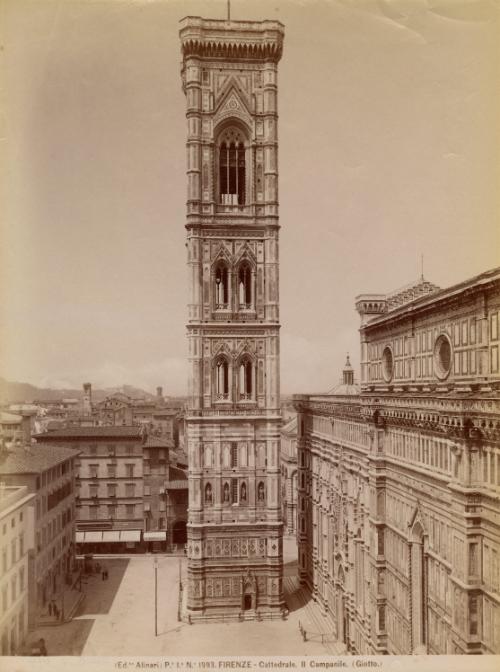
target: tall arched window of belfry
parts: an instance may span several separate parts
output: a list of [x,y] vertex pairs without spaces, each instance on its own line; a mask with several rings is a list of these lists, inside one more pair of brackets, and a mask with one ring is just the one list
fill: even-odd
[[247,262],[242,262],[238,269],[238,303],[240,309],[250,309],[252,306],[252,272],[250,264]]
[[245,137],[243,132],[234,125],[225,129],[222,133],[219,140],[219,186],[220,204],[227,206],[241,206],[245,205],[246,199],[246,181],[247,177],[246,164],[246,156]]
[[227,309],[229,306],[229,275],[227,265],[223,262],[219,262],[216,267],[214,280],[215,284],[215,305],[216,309]]
[[252,362],[248,356],[246,356],[240,361],[239,370],[239,395],[240,399],[248,400],[252,399],[253,393],[253,369]]
[[229,399],[229,365],[225,357],[219,357],[216,362],[215,367],[215,391],[218,399],[223,400]]

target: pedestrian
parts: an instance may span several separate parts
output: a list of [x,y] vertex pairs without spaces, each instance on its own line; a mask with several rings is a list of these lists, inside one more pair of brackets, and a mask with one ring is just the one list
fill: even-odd
[[108,569],[105,569],[105,579],[108,580],[109,576],[109,574]]
[[103,568],[102,573],[102,581],[104,581],[106,577],[106,572]]
[[42,638],[41,637],[38,643],[39,653],[40,656],[47,656],[47,650],[45,644],[45,640]]
[[52,601],[50,601],[48,605],[48,612],[49,616],[52,616],[53,608]]
[[59,618],[59,610],[57,606],[57,605],[54,604],[53,607],[53,612],[56,619],[57,621]]

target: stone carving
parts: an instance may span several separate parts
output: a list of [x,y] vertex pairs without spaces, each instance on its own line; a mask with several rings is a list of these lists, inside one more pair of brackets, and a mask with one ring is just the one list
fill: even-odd
[[235,110],[239,110],[241,108],[240,104],[238,100],[234,94],[232,94],[228,99],[225,104],[225,109],[233,111]]
[[259,502],[264,502],[265,498],[265,490],[264,483],[262,482],[260,482],[258,486],[258,496],[257,498]]

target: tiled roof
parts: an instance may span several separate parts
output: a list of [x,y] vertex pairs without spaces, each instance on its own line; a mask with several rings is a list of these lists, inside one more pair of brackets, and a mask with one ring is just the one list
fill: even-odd
[[0,415],[0,423],[4,424],[5,423],[13,424],[16,423],[20,424],[22,420],[22,419],[21,415],[10,413],[5,412],[1,412]]
[[36,445],[32,446],[15,446],[11,448],[0,451],[0,475],[8,474],[39,473],[56,465],[79,455],[79,451],[69,448],[56,445]]
[[420,279],[394,291],[387,295],[387,305],[389,312],[400,306],[411,302],[423,296],[439,291],[440,288],[422,277]]
[[47,423],[46,427],[48,431],[51,431],[56,429],[60,429],[62,425],[63,424],[61,420],[49,420]]
[[143,446],[145,448],[173,448],[174,444],[172,440],[160,437],[153,436],[149,436]]
[[140,438],[142,435],[142,428],[135,426],[112,426],[94,426],[90,427],[86,426],[64,428],[51,431],[40,434],[34,435],[37,441],[51,441],[54,439],[60,440],[65,439],[71,439],[99,437],[106,438]]
[[329,395],[333,395],[352,396],[359,395],[361,391],[360,386],[356,383],[351,384],[347,384],[342,381],[326,393]]
[[500,266],[499,267],[486,271],[476,276],[444,289],[440,289],[433,285],[429,292],[422,292],[422,295],[416,296],[408,302],[404,302],[399,305],[394,305],[394,293],[382,298],[387,299],[391,312],[382,314],[375,317],[369,321],[366,327],[378,326],[389,319],[394,319],[395,315],[411,311],[416,314],[416,310],[427,309],[429,305],[437,306],[441,302],[446,301],[451,299],[456,300],[458,296],[465,292],[478,291],[483,291],[484,288],[500,282]]

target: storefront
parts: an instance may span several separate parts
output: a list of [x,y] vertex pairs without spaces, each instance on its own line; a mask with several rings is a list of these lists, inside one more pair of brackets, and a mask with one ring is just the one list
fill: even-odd
[[84,532],[80,531],[76,532],[76,539],[77,549],[79,554],[96,554],[119,553],[134,553],[141,552],[141,530],[113,530],[97,531],[93,530]]
[[166,531],[148,531],[143,533],[143,539],[145,543],[148,552],[166,552],[167,539],[167,535]]

